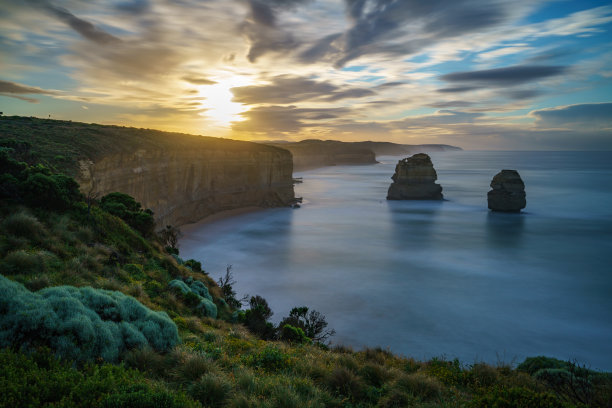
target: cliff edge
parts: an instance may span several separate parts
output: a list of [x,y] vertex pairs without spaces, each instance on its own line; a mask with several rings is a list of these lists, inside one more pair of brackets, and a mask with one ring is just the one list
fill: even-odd
[[28,141],[37,157],[50,166],[74,176],[80,184],[83,193],[99,197],[117,191],[131,195],[145,207],[153,209],[158,226],[171,225],[177,226],[197,221],[216,212],[250,206],[269,207],[289,205],[295,200],[292,179],[293,166],[291,153],[279,148],[248,142],[143,129],[21,117],[0,117],[0,137]]

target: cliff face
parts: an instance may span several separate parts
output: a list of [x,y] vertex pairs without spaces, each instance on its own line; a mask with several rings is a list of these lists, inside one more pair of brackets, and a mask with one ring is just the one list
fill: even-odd
[[377,163],[375,154],[371,149],[359,146],[353,143],[328,140],[306,140],[299,142],[295,142],[270,144],[290,151],[293,156],[294,171],[299,171],[329,166],[342,165],[356,165],[373,164]]
[[100,197],[111,192],[121,192],[131,195],[145,207],[153,210],[159,227],[194,222],[219,211],[252,206],[268,207],[289,205],[295,200],[292,176],[293,167],[291,153],[286,150],[254,143],[145,129],[23,117],[0,117],[0,139],[13,139],[30,143],[32,152],[41,162],[57,170],[75,177],[80,184],[82,192]]
[[116,154],[94,161],[82,161],[79,180],[83,191],[87,193],[91,191],[100,196],[116,191],[130,194],[145,207],[153,209],[158,226],[171,225],[177,226],[197,221],[207,216],[220,211],[251,206],[270,207],[288,205],[294,198],[292,175],[292,159],[289,152],[274,148],[260,149],[249,149],[246,142],[244,150],[198,149],[156,150],[142,149],[134,152]]

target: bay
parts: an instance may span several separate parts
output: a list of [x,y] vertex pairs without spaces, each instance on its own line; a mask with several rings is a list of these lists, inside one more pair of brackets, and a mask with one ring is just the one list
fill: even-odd
[[[181,257],[198,259],[216,280],[231,263],[238,293],[258,294],[269,300],[276,323],[295,306],[305,305],[322,312],[337,333],[331,341],[357,348],[378,346],[420,360],[434,357],[457,358],[464,362],[516,363],[528,356],[543,355],[576,360],[595,369],[612,370],[612,152],[508,152],[462,151],[430,154],[443,189],[444,201],[387,201],[385,197],[398,157],[379,157],[380,164],[364,166],[334,166],[294,174],[304,182],[296,185],[296,194],[305,198],[301,209],[269,209],[184,227],[180,247]],[[526,184],[527,208],[520,214],[491,213],[487,208],[486,196],[492,176],[502,169],[517,169]]]

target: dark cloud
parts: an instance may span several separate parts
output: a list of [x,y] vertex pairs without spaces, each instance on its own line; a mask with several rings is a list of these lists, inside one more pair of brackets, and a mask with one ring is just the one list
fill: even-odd
[[37,87],[32,87],[25,85],[20,84],[13,82],[0,80],[0,95],[7,96],[26,101],[32,103],[38,103],[38,99],[23,96],[23,95],[34,94],[51,95],[55,95],[58,93],[54,91],[45,90]]
[[543,94],[542,90],[532,89],[517,89],[519,90],[504,91],[501,96],[516,100],[520,100],[531,99],[539,96]]
[[545,127],[565,127],[586,128],[590,129],[597,128],[603,128],[612,129],[612,103],[594,103],[590,104],[579,104],[532,111],[530,115],[536,117],[538,125]]
[[434,103],[429,105],[428,106],[436,108],[441,108],[460,107],[467,107],[472,106],[475,104],[472,102],[457,100],[453,100],[455,101],[450,101]]
[[339,67],[361,56],[370,54],[403,55],[414,53],[435,41],[445,39],[480,30],[503,22],[508,14],[509,5],[501,0],[485,2],[470,0],[345,0],[346,13],[352,25],[345,33],[329,35],[299,54],[300,61],[313,62],[321,59],[330,60]]
[[435,114],[408,118],[398,121],[393,122],[394,127],[402,129],[420,127],[460,124],[469,124],[474,123],[475,120],[484,116],[484,113],[475,113],[447,110],[440,110]]
[[269,134],[286,133],[295,133],[307,127],[318,126],[309,122],[314,121],[341,118],[349,112],[348,109],[343,108],[327,109],[312,109],[298,108],[294,106],[268,106],[254,108],[241,114],[246,120],[232,123],[232,129],[236,131],[247,132],[264,132]]
[[438,89],[437,92],[446,93],[453,93],[466,92],[480,89],[479,87],[473,86],[464,86],[460,87],[455,87]]
[[46,90],[36,87],[32,87],[25,85],[20,84],[13,82],[0,80],[0,92],[4,93],[19,94],[43,94],[52,95],[57,93],[53,91]]
[[242,33],[247,39],[250,45],[247,57],[250,62],[255,62],[261,56],[269,52],[280,52],[296,48],[299,44],[292,34],[284,31],[277,26],[277,16],[279,12],[292,9],[311,0],[247,0],[249,12],[247,17],[240,27]]
[[217,82],[204,77],[198,76],[188,75],[180,78],[187,82],[191,83],[195,85],[212,85],[217,83]]
[[[441,76],[441,79],[448,82],[466,84],[476,84],[480,86],[512,86],[538,80],[561,75],[567,71],[567,67],[561,66],[534,66],[524,65],[522,66],[516,66],[485,70],[452,73]],[[440,91],[449,92],[448,89],[446,91],[442,90]],[[469,87],[473,85],[465,85]]]
[[322,99],[327,102],[332,102],[344,99],[361,98],[363,97],[375,95],[375,92],[369,89],[359,88],[349,89],[344,91],[340,91],[333,94]]
[[331,102],[337,101],[342,99],[357,98],[373,95],[375,93],[369,89],[357,88],[341,88],[328,82],[318,81],[308,78],[284,75],[274,77],[271,84],[267,85],[248,86],[232,88],[234,96],[233,101],[245,104],[289,104],[307,100],[317,99],[322,101]]
[[45,9],[57,18],[65,23],[82,36],[91,41],[101,44],[105,44],[119,42],[120,39],[96,27],[91,23],[77,17],[64,8],[55,6],[49,3],[45,4]]
[[150,10],[151,6],[149,0],[131,0],[118,3],[115,7],[120,11],[125,12],[131,14],[141,14],[146,12]]

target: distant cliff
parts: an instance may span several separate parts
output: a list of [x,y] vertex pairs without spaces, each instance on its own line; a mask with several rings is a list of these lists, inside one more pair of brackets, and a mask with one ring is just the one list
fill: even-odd
[[279,147],[290,151],[293,156],[294,170],[299,171],[322,167],[340,165],[352,165],[373,164],[377,163],[375,154],[370,148],[359,146],[354,143],[329,140],[317,140],[311,139],[298,142],[278,143],[266,143],[269,145]]
[[409,145],[386,142],[375,142],[371,141],[359,142],[343,142],[331,140],[322,140],[311,139],[298,142],[265,142],[265,144],[279,147],[288,150],[293,154],[294,171],[299,171],[321,167],[339,165],[360,165],[377,163],[376,157],[382,155],[404,155],[426,152],[446,151],[463,150],[458,147],[440,144]]
[[33,145],[33,151],[42,161],[75,177],[79,182],[84,193],[99,196],[116,191],[127,193],[134,197],[146,208],[151,208],[159,225],[180,225],[196,221],[219,211],[251,206],[267,207],[289,205],[294,199],[292,175],[293,167],[291,154],[284,149],[247,142],[142,129],[20,117],[2,117],[0,121],[0,137],[27,140]]

